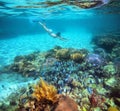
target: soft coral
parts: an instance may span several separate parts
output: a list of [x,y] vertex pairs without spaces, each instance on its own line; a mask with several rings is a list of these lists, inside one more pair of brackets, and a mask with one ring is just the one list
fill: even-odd
[[38,101],[47,100],[53,102],[53,103],[57,101],[57,89],[52,85],[50,85],[46,82],[44,80],[40,79],[40,82],[36,85],[34,86],[34,90],[32,96]]

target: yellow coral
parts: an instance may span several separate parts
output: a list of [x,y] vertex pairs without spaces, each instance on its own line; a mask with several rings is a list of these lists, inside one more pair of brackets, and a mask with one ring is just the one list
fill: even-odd
[[82,61],[84,59],[85,55],[86,54],[76,52],[76,53],[71,54],[71,56],[70,56],[72,60],[76,61],[77,62]]
[[119,110],[115,107],[110,107],[109,106],[108,111],[117,111]]
[[69,59],[69,55],[70,57],[69,53],[69,49],[60,49],[56,51],[56,58],[61,59]]
[[47,83],[42,79],[40,79],[40,82],[36,85],[34,86],[34,90],[32,96],[37,99],[37,101],[47,100],[53,102],[53,103],[57,101],[57,89],[52,85],[50,85]]

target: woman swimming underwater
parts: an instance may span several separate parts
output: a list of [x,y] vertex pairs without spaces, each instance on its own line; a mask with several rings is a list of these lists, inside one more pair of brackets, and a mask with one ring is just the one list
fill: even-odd
[[56,33],[54,33],[51,29],[47,28],[47,26],[41,22],[39,21],[38,23],[43,27],[46,32],[47,30],[47,32],[51,37],[60,39],[61,40],[69,40],[67,39],[63,37],[62,38],[60,32]]

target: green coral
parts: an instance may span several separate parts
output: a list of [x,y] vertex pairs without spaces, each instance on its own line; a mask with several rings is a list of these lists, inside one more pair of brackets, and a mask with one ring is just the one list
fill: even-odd
[[109,75],[114,75],[116,73],[116,69],[112,63],[109,64],[105,66],[104,67],[103,69],[104,73],[108,74]]

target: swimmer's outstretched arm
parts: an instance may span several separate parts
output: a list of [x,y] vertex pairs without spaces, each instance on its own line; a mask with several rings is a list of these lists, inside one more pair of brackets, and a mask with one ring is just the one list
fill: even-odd
[[51,34],[52,30],[47,28],[46,25],[42,24],[44,23],[38,22],[49,34],[50,32]]

